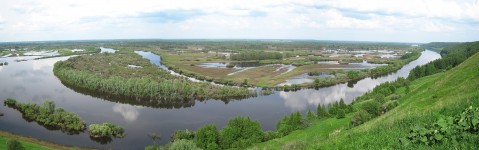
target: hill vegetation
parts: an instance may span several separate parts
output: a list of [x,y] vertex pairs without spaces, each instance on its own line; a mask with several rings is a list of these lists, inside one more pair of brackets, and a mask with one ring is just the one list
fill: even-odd
[[[411,81],[401,78],[394,82],[381,84],[372,91],[356,99],[351,105],[354,111],[345,115],[343,119],[331,118],[317,120],[309,127],[303,130],[294,131],[287,136],[254,145],[253,149],[309,148],[316,149],[446,149],[454,148],[461,149],[473,149],[478,146],[476,142],[479,138],[475,128],[478,122],[472,120],[477,117],[477,108],[479,104],[479,92],[474,88],[479,86],[479,54],[475,54],[459,65],[447,71],[424,77]],[[477,50],[479,46],[467,46],[479,43],[474,42],[447,48],[450,53],[458,53],[469,48]],[[444,54],[447,60],[450,54]]]

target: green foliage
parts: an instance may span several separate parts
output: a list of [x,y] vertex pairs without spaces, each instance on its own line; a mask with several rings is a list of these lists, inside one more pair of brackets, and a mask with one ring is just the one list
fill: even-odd
[[210,124],[202,127],[197,130],[197,135],[196,133],[195,141],[198,147],[203,149],[210,150],[218,149],[219,138],[219,134],[217,130],[216,125],[212,124]]
[[360,111],[355,112],[352,118],[351,124],[355,126],[357,126],[366,122],[367,121],[369,121],[372,117],[367,111],[363,110],[358,110]]
[[4,105],[9,106],[16,106],[16,100],[14,99],[8,98],[4,100]]
[[465,42],[467,43],[457,44],[451,44],[451,46],[444,48],[441,52],[442,58],[431,62],[425,65],[416,67],[412,70],[411,71],[408,77],[408,79],[413,80],[417,79],[421,77],[430,75],[450,69],[458,65],[476,53],[479,52],[479,42]]
[[374,117],[379,116],[381,113],[381,104],[378,102],[373,100],[371,101],[364,102],[361,106],[361,109],[365,110],[367,112]]
[[348,71],[347,73],[347,77],[350,79],[356,79],[360,77],[360,72],[358,71]]
[[108,123],[105,123],[101,124],[93,124],[89,125],[88,129],[89,135],[96,138],[113,137],[111,136],[115,137],[120,138],[124,136],[124,131],[123,127],[118,126],[113,124]]
[[255,121],[251,121],[249,117],[237,117],[233,119],[228,121],[228,125],[221,130],[220,133],[220,145],[222,149],[235,148],[239,148],[241,149],[251,145],[255,143],[258,143],[262,141],[263,137],[264,136],[260,125],[259,122]]
[[[60,61],[54,64],[54,73],[64,84],[105,94],[121,97],[128,97],[162,101],[167,101],[191,99],[207,99],[211,98],[215,99],[238,98],[255,95],[254,91],[249,90],[246,88],[241,88],[226,86],[217,86],[206,83],[198,83],[192,82],[186,79],[174,76],[165,71],[158,68],[136,54],[98,54],[96,55],[87,55],[71,58],[65,61]],[[142,69],[125,67],[129,64],[135,62],[134,65],[143,66]]]
[[276,129],[279,134],[283,136],[287,135],[293,131],[301,129],[304,129],[306,126],[304,121],[300,112],[295,112],[288,116],[290,117],[286,116],[281,120],[277,122]]
[[403,59],[408,59],[418,55],[420,55],[420,53],[416,51],[412,51],[414,52],[404,54],[404,55],[399,58],[401,59],[405,60]]
[[336,117],[338,119],[340,119],[345,118],[345,114],[346,116],[345,111],[346,110],[341,109],[337,111],[339,112],[338,113]]
[[316,119],[316,117],[314,113],[309,109],[307,113],[307,120],[312,121],[312,120]]
[[6,142],[7,148],[9,150],[22,150],[26,149],[22,146],[22,144],[16,140],[12,139],[11,139]]
[[187,129],[185,130],[178,130],[174,132],[173,136],[173,140],[179,140],[183,139],[188,140],[193,140],[195,137],[195,132],[193,131],[191,131]]
[[321,119],[324,118],[326,118],[330,116],[328,112],[326,110],[325,106],[320,104],[319,103],[317,107],[317,111],[316,114],[317,112],[317,117]]
[[8,106],[19,110],[26,119],[33,120],[37,122],[42,125],[54,128],[57,128],[70,133],[76,133],[85,129],[85,125],[81,119],[77,114],[65,111],[61,108],[56,108],[54,102],[50,101],[44,101],[41,106],[33,103],[20,103],[13,99],[5,99],[4,104]]
[[267,131],[265,132],[264,133],[264,137],[262,142],[268,141],[273,139],[281,137],[281,135],[276,131]]
[[190,140],[181,139],[181,140],[174,141],[171,145],[169,149],[170,150],[200,150],[202,149],[198,148],[194,142]]
[[410,143],[418,143],[427,145],[431,145],[446,142],[451,142],[457,144],[458,140],[462,139],[467,138],[468,134],[479,134],[479,108],[473,108],[471,105],[469,108],[465,109],[462,113],[457,115],[454,117],[447,117],[439,119],[431,125],[421,126],[416,126],[411,129],[409,133],[405,138],[401,138],[400,140],[404,145],[408,145]]
[[247,51],[236,54],[230,56],[231,60],[237,60],[241,61],[248,60],[258,60],[275,59],[282,59],[283,57],[283,55],[281,53],[277,52],[273,52],[255,51]]

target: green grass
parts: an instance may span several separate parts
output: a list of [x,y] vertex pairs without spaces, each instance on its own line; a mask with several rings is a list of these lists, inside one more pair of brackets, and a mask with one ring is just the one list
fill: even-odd
[[[20,142],[24,148],[28,150],[32,149],[39,150],[54,150],[43,146],[28,142],[20,141]],[[0,137],[0,149],[2,149],[6,150],[7,148],[7,147],[6,143],[9,139],[5,137]]]
[[474,149],[479,147],[479,136],[474,136],[470,138],[464,139],[457,145],[446,143],[430,146],[418,144],[404,146],[399,142],[399,138],[405,137],[409,132],[410,128],[416,125],[421,125],[434,122],[438,117],[458,114],[464,109],[469,106],[479,106],[479,92],[476,87],[479,87],[479,54],[476,54],[457,67],[445,72],[421,78],[416,80],[411,83],[411,92],[406,94],[403,88],[398,89],[396,93],[402,96],[398,100],[400,105],[384,114],[365,123],[359,126],[348,129],[351,114],[345,119],[338,120],[334,118],[314,122],[312,126],[303,130],[294,132],[285,137],[258,144],[251,147],[253,149],[289,149],[295,144],[304,149]]
[[0,149],[2,150],[6,150],[7,148],[6,142],[10,139],[14,139],[20,142],[25,149],[28,150],[67,150],[65,149],[72,150],[85,150],[88,148],[71,147],[57,144],[49,142],[44,141],[30,137],[23,136],[10,133],[4,131],[0,131]]

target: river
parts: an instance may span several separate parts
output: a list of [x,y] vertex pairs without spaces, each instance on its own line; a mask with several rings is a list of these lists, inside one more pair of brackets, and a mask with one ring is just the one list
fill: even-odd
[[63,85],[53,74],[53,64],[58,61],[67,59],[70,57],[63,57],[16,62],[17,57],[0,58],[2,62],[8,62],[8,66],[0,66],[0,99],[13,98],[21,102],[29,102],[40,103],[46,99],[53,100],[57,106],[78,114],[87,124],[108,122],[123,126],[126,132],[126,137],[114,140],[106,144],[91,140],[86,132],[75,135],[69,135],[58,130],[50,130],[33,122],[29,122],[23,119],[19,111],[0,105],[0,112],[6,114],[0,117],[0,129],[16,134],[33,137],[48,141],[66,145],[100,148],[127,149],[142,149],[153,142],[146,134],[153,132],[158,133],[162,138],[160,144],[169,143],[171,134],[175,131],[186,129],[195,130],[205,124],[214,123],[220,128],[226,125],[228,120],[236,116],[248,116],[254,120],[259,120],[264,130],[274,130],[277,121],[294,111],[305,112],[309,109],[314,109],[317,104],[328,104],[343,98],[348,104],[356,97],[361,95],[381,83],[394,80],[399,77],[406,77],[411,69],[441,57],[438,53],[427,50],[416,60],[411,62],[398,71],[379,78],[367,78],[354,82],[346,83],[318,89],[305,89],[293,92],[276,92],[271,95],[254,97],[242,100],[226,101],[215,100],[175,102],[175,104],[166,103],[159,105],[151,105],[147,103],[141,103],[134,100],[126,100],[111,98],[104,96],[77,91]]

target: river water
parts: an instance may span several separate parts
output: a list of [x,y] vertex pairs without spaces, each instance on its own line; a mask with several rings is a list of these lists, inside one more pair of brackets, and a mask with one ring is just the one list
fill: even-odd
[[314,109],[317,104],[328,104],[343,98],[348,104],[356,97],[361,95],[381,83],[394,80],[399,77],[406,77],[411,69],[418,65],[440,58],[439,54],[426,49],[418,59],[406,65],[397,72],[378,78],[367,78],[354,82],[346,83],[318,89],[306,89],[293,92],[276,92],[272,95],[255,97],[241,100],[227,101],[213,100],[197,101],[193,100],[170,103],[166,102],[159,105],[144,103],[129,99],[117,99],[102,95],[74,90],[62,84],[53,74],[52,69],[55,62],[68,59],[68,57],[63,57],[35,60],[28,59],[20,62],[13,61],[20,58],[0,58],[1,62],[8,61],[8,66],[0,66],[0,99],[13,98],[21,102],[29,102],[40,103],[47,99],[55,101],[56,106],[77,114],[88,124],[108,122],[123,126],[126,132],[126,137],[119,139],[114,139],[109,142],[103,143],[91,140],[86,132],[75,135],[69,135],[57,130],[50,130],[33,122],[29,122],[23,119],[20,113],[16,110],[0,105],[0,112],[6,115],[0,117],[0,130],[22,135],[29,136],[65,145],[100,148],[127,149],[141,149],[153,143],[146,134],[153,132],[157,133],[162,136],[161,145],[171,141],[170,135],[176,130],[188,129],[195,130],[205,124],[214,122],[220,129],[227,124],[228,119],[238,116],[248,116],[254,120],[259,120],[264,130],[274,130],[276,122],[289,113],[296,111],[305,112],[309,109]]

